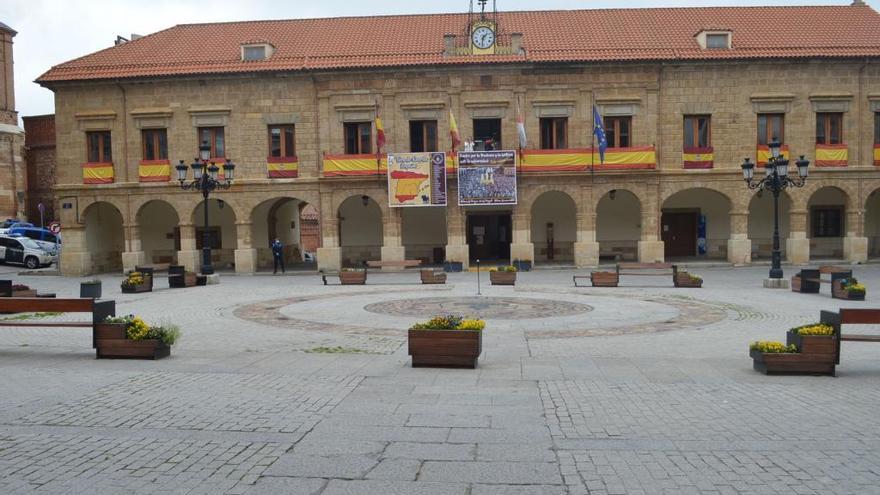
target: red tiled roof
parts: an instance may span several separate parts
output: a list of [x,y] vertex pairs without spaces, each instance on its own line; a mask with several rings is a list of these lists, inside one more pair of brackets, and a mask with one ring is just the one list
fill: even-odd
[[[446,14],[259,21],[180,25],[58,65],[36,80],[42,84],[59,81],[267,71],[289,71],[449,64],[525,63],[833,57],[880,57],[880,14],[865,5],[846,6],[786,7],[722,7],[510,12],[498,14],[499,28],[507,33],[522,33],[523,55],[471,56],[443,56],[445,33],[464,35],[467,14]],[[732,30],[732,50],[704,50],[698,46],[694,34],[713,25]],[[241,62],[240,45],[256,39],[265,40],[276,48],[269,60]]]

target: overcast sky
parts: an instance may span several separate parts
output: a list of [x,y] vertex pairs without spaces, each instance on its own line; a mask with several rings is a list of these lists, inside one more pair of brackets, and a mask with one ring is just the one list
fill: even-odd
[[[14,41],[16,107],[22,116],[54,113],[53,93],[32,82],[52,66],[110,46],[118,35],[129,37],[131,33],[148,34],[177,24],[203,22],[267,19],[328,17],[347,15],[401,14],[448,12],[467,12],[469,0],[390,0],[372,1],[328,0],[308,1],[250,0],[246,2],[235,0],[192,1],[186,0],[0,0],[0,21],[19,31]],[[596,8],[734,5],[849,4],[851,0],[810,0],[806,2],[795,0],[632,0],[625,2],[609,0],[580,1],[568,0],[498,0],[498,10],[530,10]],[[880,0],[868,0],[874,7]]]

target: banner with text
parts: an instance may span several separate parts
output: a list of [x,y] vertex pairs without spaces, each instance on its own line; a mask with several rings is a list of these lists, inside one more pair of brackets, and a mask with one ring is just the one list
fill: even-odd
[[388,155],[388,176],[389,207],[433,206],[447,206],[446,154],[440,151],[432,153],[401,153]]
[[516,178],[517,152],[512,151],[480,151],[468,152],[462,151],[458,153],[458,189],[459,205],[517,205],[517,185]]

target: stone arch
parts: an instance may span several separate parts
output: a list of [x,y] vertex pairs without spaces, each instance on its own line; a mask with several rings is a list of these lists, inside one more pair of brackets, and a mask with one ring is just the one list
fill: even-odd
[[574,245],[577,240],[577,204],[570,194],[554,189],[542,193],[531,201],[531,240],[534,246],[535,262],[574,262]]
[[[773,209],[773,194],[768,191],[759,191],[751,196],[748,206],[748,237],[751,241],[751,259],[770,259],[772,252],[772,241],[774,224]],[[779,225],[780,247],[783,258],[786,254],[787,240],[790,236],[791,228],[791,215],[793,200],[786,190],[779,194]]]
[[124,219],[122,212],[116,205],[108,201],[97,201],[90,204],[83,210],[82,219],[85,226],[85,249],[90,259],[90,273],[118,272],[122,270],[122,254],[125,250]]
[[381,259],[381,249],[383,245],[384,235],[383,230],[385,214],[380,202],[368,195],[362,194],[360,195],[350,195],[340,202],[337,209],[338,229],[338,234],[343,266],[361,266],[367,261]]
[[171,204],[163,199],[151,199],[140,203],[137,209],[136,218],[140,247],[133,246],[129,249],[143,252],[145,263],[149,264],[158,263],[177,263],[177,252],[180,248],[179,215],[177,209]]
[[[689,182],[678,182],[665,184],[662,192],[660,201],[661,207],[669,198],[685,191],[701,189],[710,191],[724,197],[728,202],[731,208],[740,207],[739,210],[744,210],[747,205],[744,200],[739,202],[732,198],[727,191],[716,183],[710,183],[702,181],[693,181]],[[737,199],[743,195],[736,195]],[[746,186],[741,186],[744,190]]]
[[808,178],[806,185],[802,188],[789,189],[793,202],[793,209],[801,211],[809,209],[809,204],[817,192],[824,189],[833,189],[838,191],[842,194],[845,201],[843,205],[847,211],[854,207],[853,200],[858,197],[858,184],[851,184],[845,181],[829,180],[820,180],[812,181]]
[[864,204],[864,219],[865,225],[864,234],[868,241],[868,258],[880,258],[880,187],[878,187],[870,192],[867,197]]
[[250,218],[251,239],[252,247],[256,251],[257,259],[256,263],[258,268],[268,268],[273,266],[271,243],[274,238],[278,238],[284,247],[284,257],[286,266],[303,262],[303,249],[301,244],[302,226],[302,211],[309,203],[297,197],[284,195],[265,199],[251,209]]
[[727,259],[728,241],[731,237],[730,215],[732,204],[729,196],[716,188],[698,185],[690,187],[676,187],[673,193],[665,192],[661,206],[661,239],[664,243],[665,259],[697,256],[716,259]]
[[844,255],[844,238],[848,229],[847,224],[847,215],[851,202],[851,197],[846,190],[836,185],[823,185],[819,184],[804,192],[809,194],[806,204],[806,220],[807,236],[810,240],[810,259],[842,259]]
[[447,207],[409,207],[400,209],[401,243],[404,248],[406,259],[419,259],[425,264],[439,264],[445,260],[445,247],[448,243],[447,230]]
[[[224,198],[209,198],[207,202],[208,206],[208,228],[212,250],[212,263],[215,269],[234,266],[238,235],[236,221],[235,204],[229,202]],[[204,201],[199,201],[194,207],[189,218],[195,229],[195,239],[196,249],[201,251],[204,241]]]
[[517,206],[525,209],[530,212],[534,203],[538,198],[549,192],[556,192],[564,194],[570,197],[577,204],[580,197],[580,191],[577,186],[561,184],[548,184],[546,185],[531,185],[522,191],[519,199],[519,203]]
[[596,206],[596,239],[599,245],[599,258],[607,260],[632,261],[638,260],[638,244],[642,236],[642,201],[635,189],[622,188],[618,189],[608,186],[597,190],[600,194]]

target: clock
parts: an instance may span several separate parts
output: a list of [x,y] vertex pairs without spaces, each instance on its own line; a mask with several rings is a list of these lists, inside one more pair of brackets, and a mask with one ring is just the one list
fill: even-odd
[[475,47],[481,49],[489,49],[495,42],[495,32],[489,27],[483,26],[475,28],[472,34],[472,42]]

